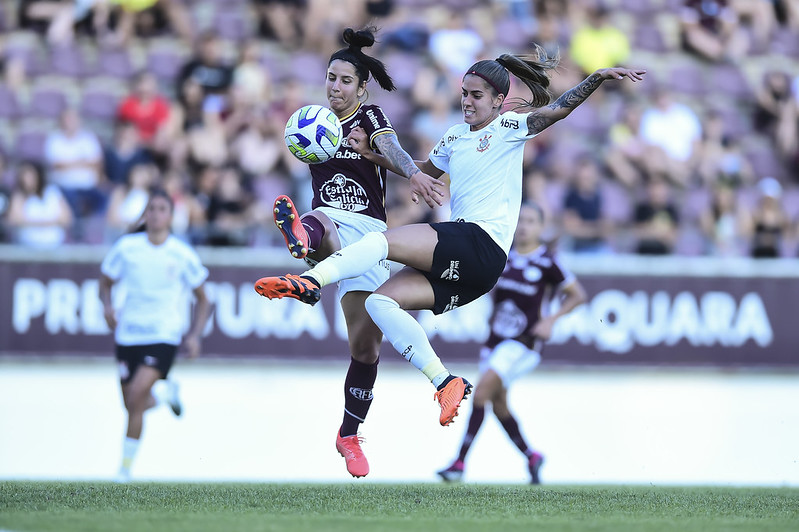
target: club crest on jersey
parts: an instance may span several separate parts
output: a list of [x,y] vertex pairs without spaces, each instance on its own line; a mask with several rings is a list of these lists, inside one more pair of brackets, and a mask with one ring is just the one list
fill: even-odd
[[490,140],[491,136],[490,134],[486,134],[485,136],[479,139],[479,143],[477,148],[476,148],[478,152],[482,152],[486,151],[489,147]]
[[320,190],[320,198],[325,205],[347,211],[354,212],[358,212],[368,209],[369,203],[366,191],[358,182],[348,178],[341,173],[337,173],[329,180],[324,183]]

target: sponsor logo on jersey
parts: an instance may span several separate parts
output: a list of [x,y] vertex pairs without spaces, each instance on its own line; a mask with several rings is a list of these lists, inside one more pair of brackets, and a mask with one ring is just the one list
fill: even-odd
[[359,400],[364,401],[371,401],[373,398],[373,389],[365,389],[354,387],[350,387],[349,392],[352,396]]
[[378,120],[374,113],[374,111],[370,109],[366,113],[367,116],[375,129],[379,129],[380,125]]
[[143,360],[144,364],[148,366],[157,366],[158,362],[158,359],[154,356],[150,355],[146,355]]
[[344,159],[359,160],[362,158],[361,154],[354,151],[346,150],[338,150],[335,154],[335,159]]
[[352,212],[358,212],[366,210],[369,206],[369,202],[366,191],[358,182],[348,178],[341,173],[337,173],[329,180],[323,184],[320,190],[320,198],[325,205],[339,209]]
[[441,275],[441,279],[452,281],[459,281],[459,261],[451,261],[449,267]]
[[513,119],[503,118],[500,123],[501,126],[506,128],[513,129],[519,129],[519,121],[515,119]]
[[458,307],[459,296],[454,294],[451,298],[450,303],[449,303],[444,307],[443,312],[447,312],[452,310]]
[[490,140],[491,136],[490,134],[486,134],[485,136],[479,139],[479,143],[477,149],[478,152],[483,152],[487,150],[490,146]]

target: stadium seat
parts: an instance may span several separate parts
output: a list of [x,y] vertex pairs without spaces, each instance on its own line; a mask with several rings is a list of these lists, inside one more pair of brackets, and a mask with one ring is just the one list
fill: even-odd
[[32,160],[38,162],[44,162],[44,147],[47,135],[47,130],[36,128],[34,129],[21,129],[17,134],[13,151],[17,160]]
[[50,57],[49,72],[53,74],[62,75],[72,77],[81,77],[92,73],[93,67],[88,59],[86,52],[78,46],[53,46],[50,50]]
[[233,5],[231,6],[219,6],[218,10],[213,19],[213,26],[216,30],[221,38],[235,42],[240,42],[249,38],[254,34],[254,29],[253,17],[248,14],[245,10]]
[[739,68],[734,65],[729,64],[723,65],[720,64],[711,66],[708,72],[709,85],[708,89],[741,101],[751,101],[753,97],[753,93],[748,81]]
[[126,79],[132,76],[135,70],[130,57],[126,50],[121,49],[105,50],[99,52],[97,63],[97,73],[102,75],[113,76]]
[[54,87],[33,88],[27,111],[32,117],[57,118],[68,105],[66,94],[62,91]]
[[11,120],[16,119],[20,114],[20,107],[16,93],[12,90],[5,86],[0,86],[0,118]]
[[693,97],[704,97],[707,93],[707,88],[703,68],[694,63],[683,63],[672,66],[669,70],[666,80],[667,85],[673,92]]
[[83,93],[79,110],[82,117],[102,119],[111,121],[115,118],[121,95],[117,92],[108,90],[102,87],[94,87],[89,84]]

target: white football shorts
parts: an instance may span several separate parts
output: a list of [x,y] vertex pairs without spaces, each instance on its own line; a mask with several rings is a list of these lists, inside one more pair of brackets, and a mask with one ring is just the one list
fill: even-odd
[[490,369],[500,376],[504,387],[508,388],[511,383],[519,377],[533,370],[539,365],[541,358],[540,354],[517,341],[508,339],[501,342],[493,349],[486,347],[481,348],[479,370],[481,375]]
[[[337,231],[342,247],[349,245],[359,240],[366,234],[370,232],[384,232],[387,228],[386,224],[380,220],[363,215],[326,207],[320,207],[315,209],[325,214],[338,226]],[[361,291],[372,292],[389,279],[390,267],[388,260],[384,260],[360,276],[355,278],[342,280],[337,283],[339,298],[350,291]]]

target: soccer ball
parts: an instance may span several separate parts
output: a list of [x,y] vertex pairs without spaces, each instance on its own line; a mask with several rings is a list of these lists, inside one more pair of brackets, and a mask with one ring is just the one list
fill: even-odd
[[284,136],[286,145],[291,153],[299,160],[305,163],[312,164],[322,163],[332,158],[341,145],[343,135],[341,123],[335,114],[329,109],[320,105],[306,105],[293,113],[286,124]]

